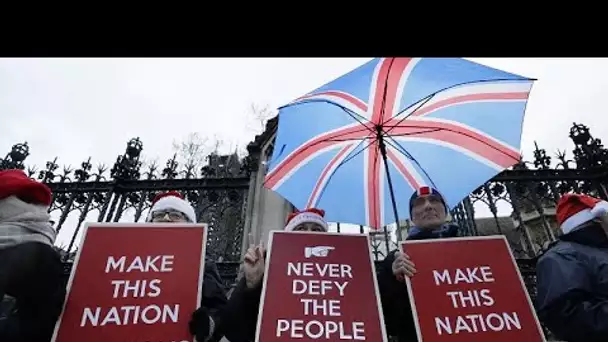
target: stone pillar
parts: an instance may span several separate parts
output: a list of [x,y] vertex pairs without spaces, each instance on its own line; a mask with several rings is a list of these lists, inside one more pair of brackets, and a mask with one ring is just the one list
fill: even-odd
[[286,218],[293,209],[292,205],[278,194],[265,188],[263,183],[267,167],[266,168],[267,161],[270,156],[270,151],[275,135],[273,132],[268,138],[256,145],[250,146],[249,152],[252,157],[256,157],[257,168],[251,174],[247,205],[247,213],[244,230],[242,254],[246,253],[249,242],[249,234],[251,233],[255,243],[263,242],[267,246],[270,230],[281,230],[284,226]]

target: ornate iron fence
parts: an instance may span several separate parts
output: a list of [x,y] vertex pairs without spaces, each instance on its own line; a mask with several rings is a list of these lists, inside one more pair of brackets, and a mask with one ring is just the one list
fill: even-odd
[[[29,153],[28,143],[14,145],[5,158],[0,159],[0,169],[17,168],[26,170],[30,175],[48,184],[55,194],[51,212],[59,213],[55,228],[61,233],[69,216],[77,213],[78,219],[70,227],[74,233],[65,249],[73,251],[78,233],[84,221],[117,222],[130,212],[131,217],[126,220],[140,221],[150,206],[150,200],[160,191],[174,189],[184,192],[196,209],[199,220],[210,224],[209,257],[219,261],[237,261],[240,255],[247,191],[250,185],[249,173],[256,165],[254,153],[242,159],[235,155],[210,154],[205,165],[186,164],[180,167],[175,156],[167,161],[164,169],[153,163],[143,168],[140,156],[144,146],[138,137],[128,142],[125,153],[119,156],[111,168],[103,165],[93,168],[90,158],[82,163],[79,168],[64,167],[60,169],[56,158],[40,170],[24,165]],[[583,192],[604,198],[608,198],[608,152],[599,139],[594,138],[584,125],[574,124],[569,133],[574,144],[573,159],[568,159],[565,152],[558,151],[555,164],[544,150],[536,147],[533,161],[522,161],[510,170],[505,171],[477,189],[452,210],[452,217],[463,229],[464,235],[505,234],[518,258],[534,258],[548,242],[553,241],[556,235],[554,215],[555,204],[560,195],[567,192]],[[268,121],[267,132],[276,129],[276,118]],[[378,242],[375,247],[375,255],[381,259],[384,254]],[[485,212],[486,217],[480,218],[479,212]]]
[[[487,207],[494,222],[494,233],[507,235],[518,257],[534,258],[548,243],[556,239],[557,230],[554,217],[556,202],[563,193],[580,192],[603,198],[608,200],[608,151],[602,144],[600,139],[594,139],[585,125],[574,124],[570,131],[570,137],[575,145],[573,160],[568,159],[565,152],[558,151],[556,157],[558,162],[554,167],[545,150],[535,147],[533,162],[522,161],[510,170],[502,173],[476,190],[454,210],[454,215],[461,226],[465,227],[469,235],[476,235],[490,232],[486,231],[480,232],[475,215],[475,204],[481,204]],[[507,219],[501,222],[498,207],[499,202],[506,204],[510,212]]]
[[[62,247],[66,260],[73,256],[80,230],[86,221],[108,222],[131,221],[143,221],[154,197],[159,191],[174,190],[181,191],[195,208],[198,220],[209,224],[208,247],[208,257],[220,262],[237,261],[240,257],[247,191],[249,187],[250,158],[240,158],[236,155],[220,155],[214,152],[208,156],[205,165],[195,165],[192,161],[180,167],[175,155],[167,161],[164,168],[153,163],[144,167],[140,158],[144,145],[137,137],[128,142],[125,154],[119,155],[112,168],[102,164],[94,168],[90,158],[82,163],[79,168],[64,167],[60,169],[56,158],[52,161],[47,162],[44,169],[38,170],[34,167],[26,167],[25,162],[29,154],[29,147],[27,143],[15,144],[6,157],[0,160],[0,169],[15,168],[25,170],[30,176],[46,183],[53,192],[53,202],[50,209],[52,216],[58,218],[54,224],[58,233],[62,234],[64,229],[72,231],[67,245]],[[220,267],[228,277],[233,277],[237,274],[230,268]]]

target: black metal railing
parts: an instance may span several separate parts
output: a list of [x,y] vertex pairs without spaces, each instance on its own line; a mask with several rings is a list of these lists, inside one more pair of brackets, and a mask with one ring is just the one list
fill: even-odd
[[[510,170],[503,172],[476,190],[454,211],[459,223],[468,228],[471,235],[494,233],[505,234],[510,239],[512,248],[518,258],[533,258],[550,242],[554,241],[559,234],[555,218],[556,203],[563,194],[572,192],[583,193],[602,198],[608,199],[608,151],[602,145],[600,140],[592,137],[588,128],[583,125],[574,124],[569,134],[574,144],[574,160],[569,160],[565,152],[559,150],[556,154],[557,163],[552,163],[552,159],[545,150],[535,146],[533,161],[522,161]],[[475,216],[475,208],[488,209],[494,221],[494,232],[487,228],[480,233]],[[510,220],[499,220],[499,206],[502,202]]]
[[53,201],[50,210],[59,239],[58,246],[66,260],[73,257],[84,222],[115,222],[126,221],[139,222],[145,220],[153,198],[159,191],[174,190],[181,191],[195,208],[198,220],[209,224],[207,256],[217,261],[235,261],[239,259],[243,232],[245,207],[249,185],[249,159],[234,155],[220,155],[213,153],[208,156],[205,165],[197,165],[191,162],[180,168],[176,156],[168,160],[164,169],[153,163],[145,167],[140,159],[143,145],[139,138],[128,141],[125,153],[119,156],[111,169],[101,164],[94,169],[90,158],[77,168],[65,167],[60,171],[56,158],[46,163],[46,167],[39,171],[32,167],[25,168],[24,162],[29,154],[29,147],[26,143],[14,145],[12,149],[4,159],[0,159],[0,169],[15,168],[25,170],[30,176],[47,184],[53,192]]
[[[196,209],[200,221],[210,223],[210,232],[208,242],[209,256],[217,261],[236,261],[240,258],[247,195],[250,184],[250,170],[256,170],[259,158],[267,158],[272,149],[267,149],[265,156],[259,156],[260,149],[253,148],[271,137],[270,132],[276,129],[277,119],[270,119],[265,130],[249,147],[249,156],[210,154],[203,166],[188,160],[181,168],[175,155],[167,161],[164,169],[153,163],[144,167],[140,159],[144,144],[137,138],[129,140],[125,153],[118,156],[112,168],[102,165],[93,168],[90,158],[82,163],[79,168],[63,167],[60,171],[57,159],[47,162],[43,170],[24,166],[29,153],[28,143],[14,145],[5,158],[0,159],[0,169],[17,168],[26,170],[30,175],[48,184],[53,191],[54,198],[51,210],[62,243],[61,247],[68,256],[73,254],[83,223],[87,221],[111,222],[144,220],[152,198],[160,191],[172,189],[184,192]],[[451,211],[452,217],[462,228],[463,235],[480,235],[501,234],[506,235],[517,258],[528,259],[533,258],[558,235],[554,214],[556,201],[565,192],[582,192],[608,199],[608,152],[599,139],[594,138],[586,126],[575,123],[569,133],[574,145],[572,161],[563,150],[556,153],[556,162],[537,146],[533,153],[533,161],[523,161],[498,175],[474,191]],[[386,242],[379,238],[372,245],[376,259],[382,259],[386,253]],[[396,243],[389,242],[389,249],[396,248]]]

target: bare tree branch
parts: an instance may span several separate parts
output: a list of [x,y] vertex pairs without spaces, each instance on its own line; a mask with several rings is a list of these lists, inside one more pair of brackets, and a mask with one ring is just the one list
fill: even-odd
[[[177,160],[181,166],[187,168],[191,166],[195,169],[199,169],[207,164],[209,157],[213,155],[218,156],[225,152],[231,154],[236,152],[239,157],[247,154],[246,148],[232,145],[230,151],[220,151],[225,149],[226,145],[225,141],[217,136],[213,136],[212,138],[199,136],[200,133],[192,132],[183,139],[172,141],[172,151],[177,155]],[[252,103],[249,108],[247,128],[258,134],[264,131],[267,120],[276,115],[275,111],[271,109],[269,105],[259,105]]]
[[224,142],[216,136],[212,138],[202,137],[196,132],[192,132],[184,139],[179,141],[173,140],[173,150],[177,155],[178,162],[187,167],[192,166],[199,168],[206,164],[208,156],[212,154],[219,154],[220,147],[223,147]]
[[276,115],[275,111],[271,109],[269,105],[258,105],[251,103],[249,111],[249,118],[254,122],[253,127],[255,128],[251,128],[251,125],[248,125],[250,130],[256,131],[256,133],[260,133],[264,131],[267,120],[271,118]]

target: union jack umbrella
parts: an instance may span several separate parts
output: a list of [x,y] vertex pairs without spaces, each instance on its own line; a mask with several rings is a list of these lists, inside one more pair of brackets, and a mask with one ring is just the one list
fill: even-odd
[[414,190],[424,185],[432,186],[442,193],[451,209],[474,190],[497,174],[520,160],[520,143],[523,119],[530,91],[534,80],[458,58],[377,58],[280,108],[277,135],[265,182],[266,187],[279,193],[297,208],[318,207],[325,209],[327,221],[360,224],[376,229],[405,218],[409,218],[409,199]]

